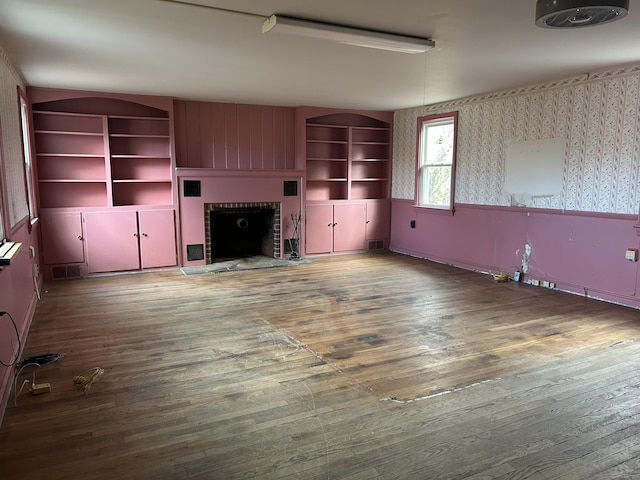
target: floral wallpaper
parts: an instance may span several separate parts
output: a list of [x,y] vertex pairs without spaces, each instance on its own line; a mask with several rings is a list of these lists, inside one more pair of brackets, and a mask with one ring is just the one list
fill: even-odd
[[[455,202],[462,203],[505,206],[526,205],[530,207],[626,214],[637,214],[640,200],[640,64],[573,77],[558,81],[399,111],[395,113],[392,196],[399,199],[414,199],[417,118],[429,114],[459,110],[459,123]],[[517,198],[502,191],[505,175],[506,145],[513,140],[524,141],[560,138],[566,142],[562,194],[543,197]]]

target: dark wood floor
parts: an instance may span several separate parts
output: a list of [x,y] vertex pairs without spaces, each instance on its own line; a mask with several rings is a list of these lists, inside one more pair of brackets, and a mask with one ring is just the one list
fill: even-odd
[[[179,270],[46,283],[23,356],[64,351],[64,359],[36,370],[36,383],[49,382],[53,391],[37,396],[23,392],[7,409],[0,432],[0,477],[4,479],[299,479],[619,479],[640,477],[640,313],[635,310],[546,289],[511,283],[494,283],[490,277],[394,254],[374,254],[317,258],[310,264],[244,272],[184,276]],[[72,378],[100,366],[106,371],[85,396],[73,387]],[[27,366],[17,383],[32,377],[35,368]]]

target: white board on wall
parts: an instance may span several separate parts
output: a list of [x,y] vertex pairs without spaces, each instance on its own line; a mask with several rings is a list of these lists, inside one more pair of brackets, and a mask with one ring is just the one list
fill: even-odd
[[549,139],[526,141],[512,139],[507,142],[504,187],[504,192],[510,194],[527,194],[533,197],[538,196],[550,196],[562,193],[565,156],[565,139]]

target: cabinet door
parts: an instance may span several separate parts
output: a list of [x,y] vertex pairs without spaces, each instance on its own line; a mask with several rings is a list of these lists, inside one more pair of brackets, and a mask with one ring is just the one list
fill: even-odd
[[306,221],[305,236],[306,244],[305,253],[310,254],[331,253],[333,246],[333,205],[329,204],[310,204],[306,206]]
[[138,212],[140,239],[140,255],[142,268],[154,268],[172,266],[177,265],[176,243],[175,216],[173,210],[151,210]]
[[84,248],[82,232],[82,221],[80,212],[61,213],[58,212],[42,214],[41,219],[41,234],[43,257],[44,264],[49,265],[76,263],[80,263],[84,262]]
[[333,252],[360,251],[365,249],[365,233],[366,203],[349,203],[347,204],[338,204],[334,205],[334,229]]
[[385,200],[386,201],[377,201],[367,202],[366,219],[366,236],[367,240],[377,240],[388,239],[390,236],[390,202]]
[[84,214],[86,238],[86,249],[88,269],[89,273],[109,272],[129,270],[135,270],[140,268],[137,216],[135,211],[120,211],[118,212],[88,212]]

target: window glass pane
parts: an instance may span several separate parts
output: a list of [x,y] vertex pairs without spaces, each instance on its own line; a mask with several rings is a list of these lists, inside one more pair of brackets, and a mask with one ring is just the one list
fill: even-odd
[[431,205],[448,206],[450,201],[451,171],[451,166],[431,166],[426,168],[427,178],[425,189],[425,203]]
[[424,139],[425,151],[425,164],[433,165],[436,164],[446,164],[451,165],[453,162],[453,136],[454,128],[453,124],[450,120],[448,123],[435,125],[425,124],[426,134]]
[[26,98],[19,92],[21,123],[21,128],[24,160],[25,166],[25,175],[27,191],[27,198],[30,218],[32,219],[36,217],[36,209],[35,192],[32,156],[30,145],[30,128],[28,105]]

